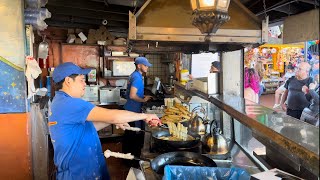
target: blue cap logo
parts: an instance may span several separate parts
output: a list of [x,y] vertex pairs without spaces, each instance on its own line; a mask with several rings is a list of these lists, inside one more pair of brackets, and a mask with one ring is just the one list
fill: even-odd
[[54,82],[57,83],[63,80],[64,78],[69,76],[73,74],[80,74],[84,75],[88,74],[91,70],[90,68],[84,69],[81,68],[73,63],[69,62],[67,62],[62,64],[61,64],[55,68],[52,77]]
[[148,67],[152,66],[151,62],[150,64],[149,61],[144,57],[137,57],[135,60],[135,64],[138,65],[138,64],[142,64]]

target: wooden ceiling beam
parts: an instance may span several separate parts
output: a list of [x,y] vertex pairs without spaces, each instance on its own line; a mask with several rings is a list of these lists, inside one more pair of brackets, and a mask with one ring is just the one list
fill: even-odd
[[298,0],[298,1],[309,4],[318,6],[319,8],[319,0],[314,1],[316,0]]
[[[56,27],[73,28],[87,29],[91,29],[91,28],[95,29],[99,28],[99,25],[90,24],[82,23],[71,22],[59,21],[53,21],[49,19],[45,20],[45,22],[49,25],[47,26]],[[122,33],[128,33],[128,28],[114,27],[107,27],[107,28],[109,32]]]
[[128,14],[128,11],[134,9],[129,7],[124,6],[114,5],[106,6],[101,3],[97,2],[90,1],[86,0],[49,0],[47,6],[49,5],[59,7],[70,7],[84,10],[88,10],[101,11],[108,13],[119,14]]
[[46,5],[47,9],[52,13],[52,17],[53,16],[57,14],[62,15],[66,15],[79,17],[90,18],[97,19],[95,18],[102,19],[112,20],[115,21],[128,22],[128,12],[125,16],[125,14],[116,14],[103,11],[87,10],[77,9],[79,8],[73,7],[63,7],[50,5]]
[[[63,15],[56,14],[50,18],[50,21],[62,21],[72,23],[80,23],[87,24],[98,25],[102,25],[102,20],[104,19],[100,19],[86,18],[73,16]],[[126,22],[115,21],[109,20],[107,26],[108,27],[119,27],[128,28],[128,23]]]
[[296,14],[300,12],[299,8],[298,8],[293,4],[288,4],[290,5],[280,7],[273,10],[276,11],[285,13],[289,15]]

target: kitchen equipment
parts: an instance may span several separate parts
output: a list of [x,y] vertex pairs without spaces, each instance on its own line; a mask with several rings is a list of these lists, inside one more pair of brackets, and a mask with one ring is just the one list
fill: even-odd
[[98,95],[98,86],[96,85],[92,86],[91,84],[91,86],[87,85],[85,88],[85,93],[83,97],[81,98],[87,101],[96,102],[99,100]]
[[174,79],[173,75],[170,75],[169,78],[169,85],[171,88],[174,84]]
[[228,143],[225,137],[220,133],[215,120],[213,120],[210,124],[210,134],[206,135],[204,139],[204,149],[210,154],[224,154],[228,153]]
[[38,58],[45,59],[43,60],[47,59],[49,49],[49,45],[45,40],[45,36],[41,37],[43,38],[43,41],[39,44],[38,51]]
[[[200,106],[196,106],[192,111],[192,117],[193,117],[189,122],[189,130],[190,130],[200,135],[204,135],[206,132],[206,123],[202,117],[200,117],[196,111],[199,111],[204,114],[205,119],[206,117],[206,112],[204,108]],[[196,113],[195,115],[193,114]]]
[[150,162],[152,170],[156,173],[161,174],[163,174],[165,165],[173,165],[194,166],[200,166],[213,167],[217,167],[216,163],[211,159],[203,155],[197,153],[189,152],[171,152],[162,154],[158,156],[152,160],[146,159],[142,159],[134,156],[129,153],[127,154],[120,153],[109,151],[111,150],[105,150],[104,154],[106,158],[113,157],[126,159],[133,160],[145,160]]
[[120,100],[120,88],[114,87],[100,87],[99,90],[100,103],[106,104],[107,103],[118,103]]
[[199,91],[209,94],[217,94],[219,92],[218,81],[218,74],[220,73],[209,73],[208,77],[198,78],[193,79],[193,88]]
[[180,148],[178,149],[184,148],[188,148],[196,146],[200,141],[200,139],[201,137],[197,134],[190,131],[187,133],[194,139],[190,140],[188,140],[182,141],[184,140],[178,141],[177,141],[161,139],[161,137],[164,137],[171,136],[168,130],[160,130],[158,131],[152,132],[152,138],[155,144],[159,147],[159,146],[165,148],[169,149],[173,149]]

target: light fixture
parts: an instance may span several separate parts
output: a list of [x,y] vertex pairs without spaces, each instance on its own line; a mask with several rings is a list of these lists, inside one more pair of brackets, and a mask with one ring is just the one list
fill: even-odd
[[230,0],[191,0],[191,5],[193,12],[193,20],[192,24],[198,28],[201,32],[203,34],[207,33],[205,34],[215,33],[221,25],[228,21],[230,17],[228,14],[228,9],[230,2]]

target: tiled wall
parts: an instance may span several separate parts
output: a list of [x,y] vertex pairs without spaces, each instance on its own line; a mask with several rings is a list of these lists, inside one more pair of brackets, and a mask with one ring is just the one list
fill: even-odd
[[[159,54],[148,54],[150,55],[146,55],[146,57],[152,65],[153,66],[149,67],[147,74],[148,79],[152,79],[151,83],[153,83],[154,77],[159,77],[163,83],[168,83],[168,76],[169,72],[167,63],[162,63],[161,60],[162,56]],[[148,85],[150,82],[151,81],[148,81]]]

